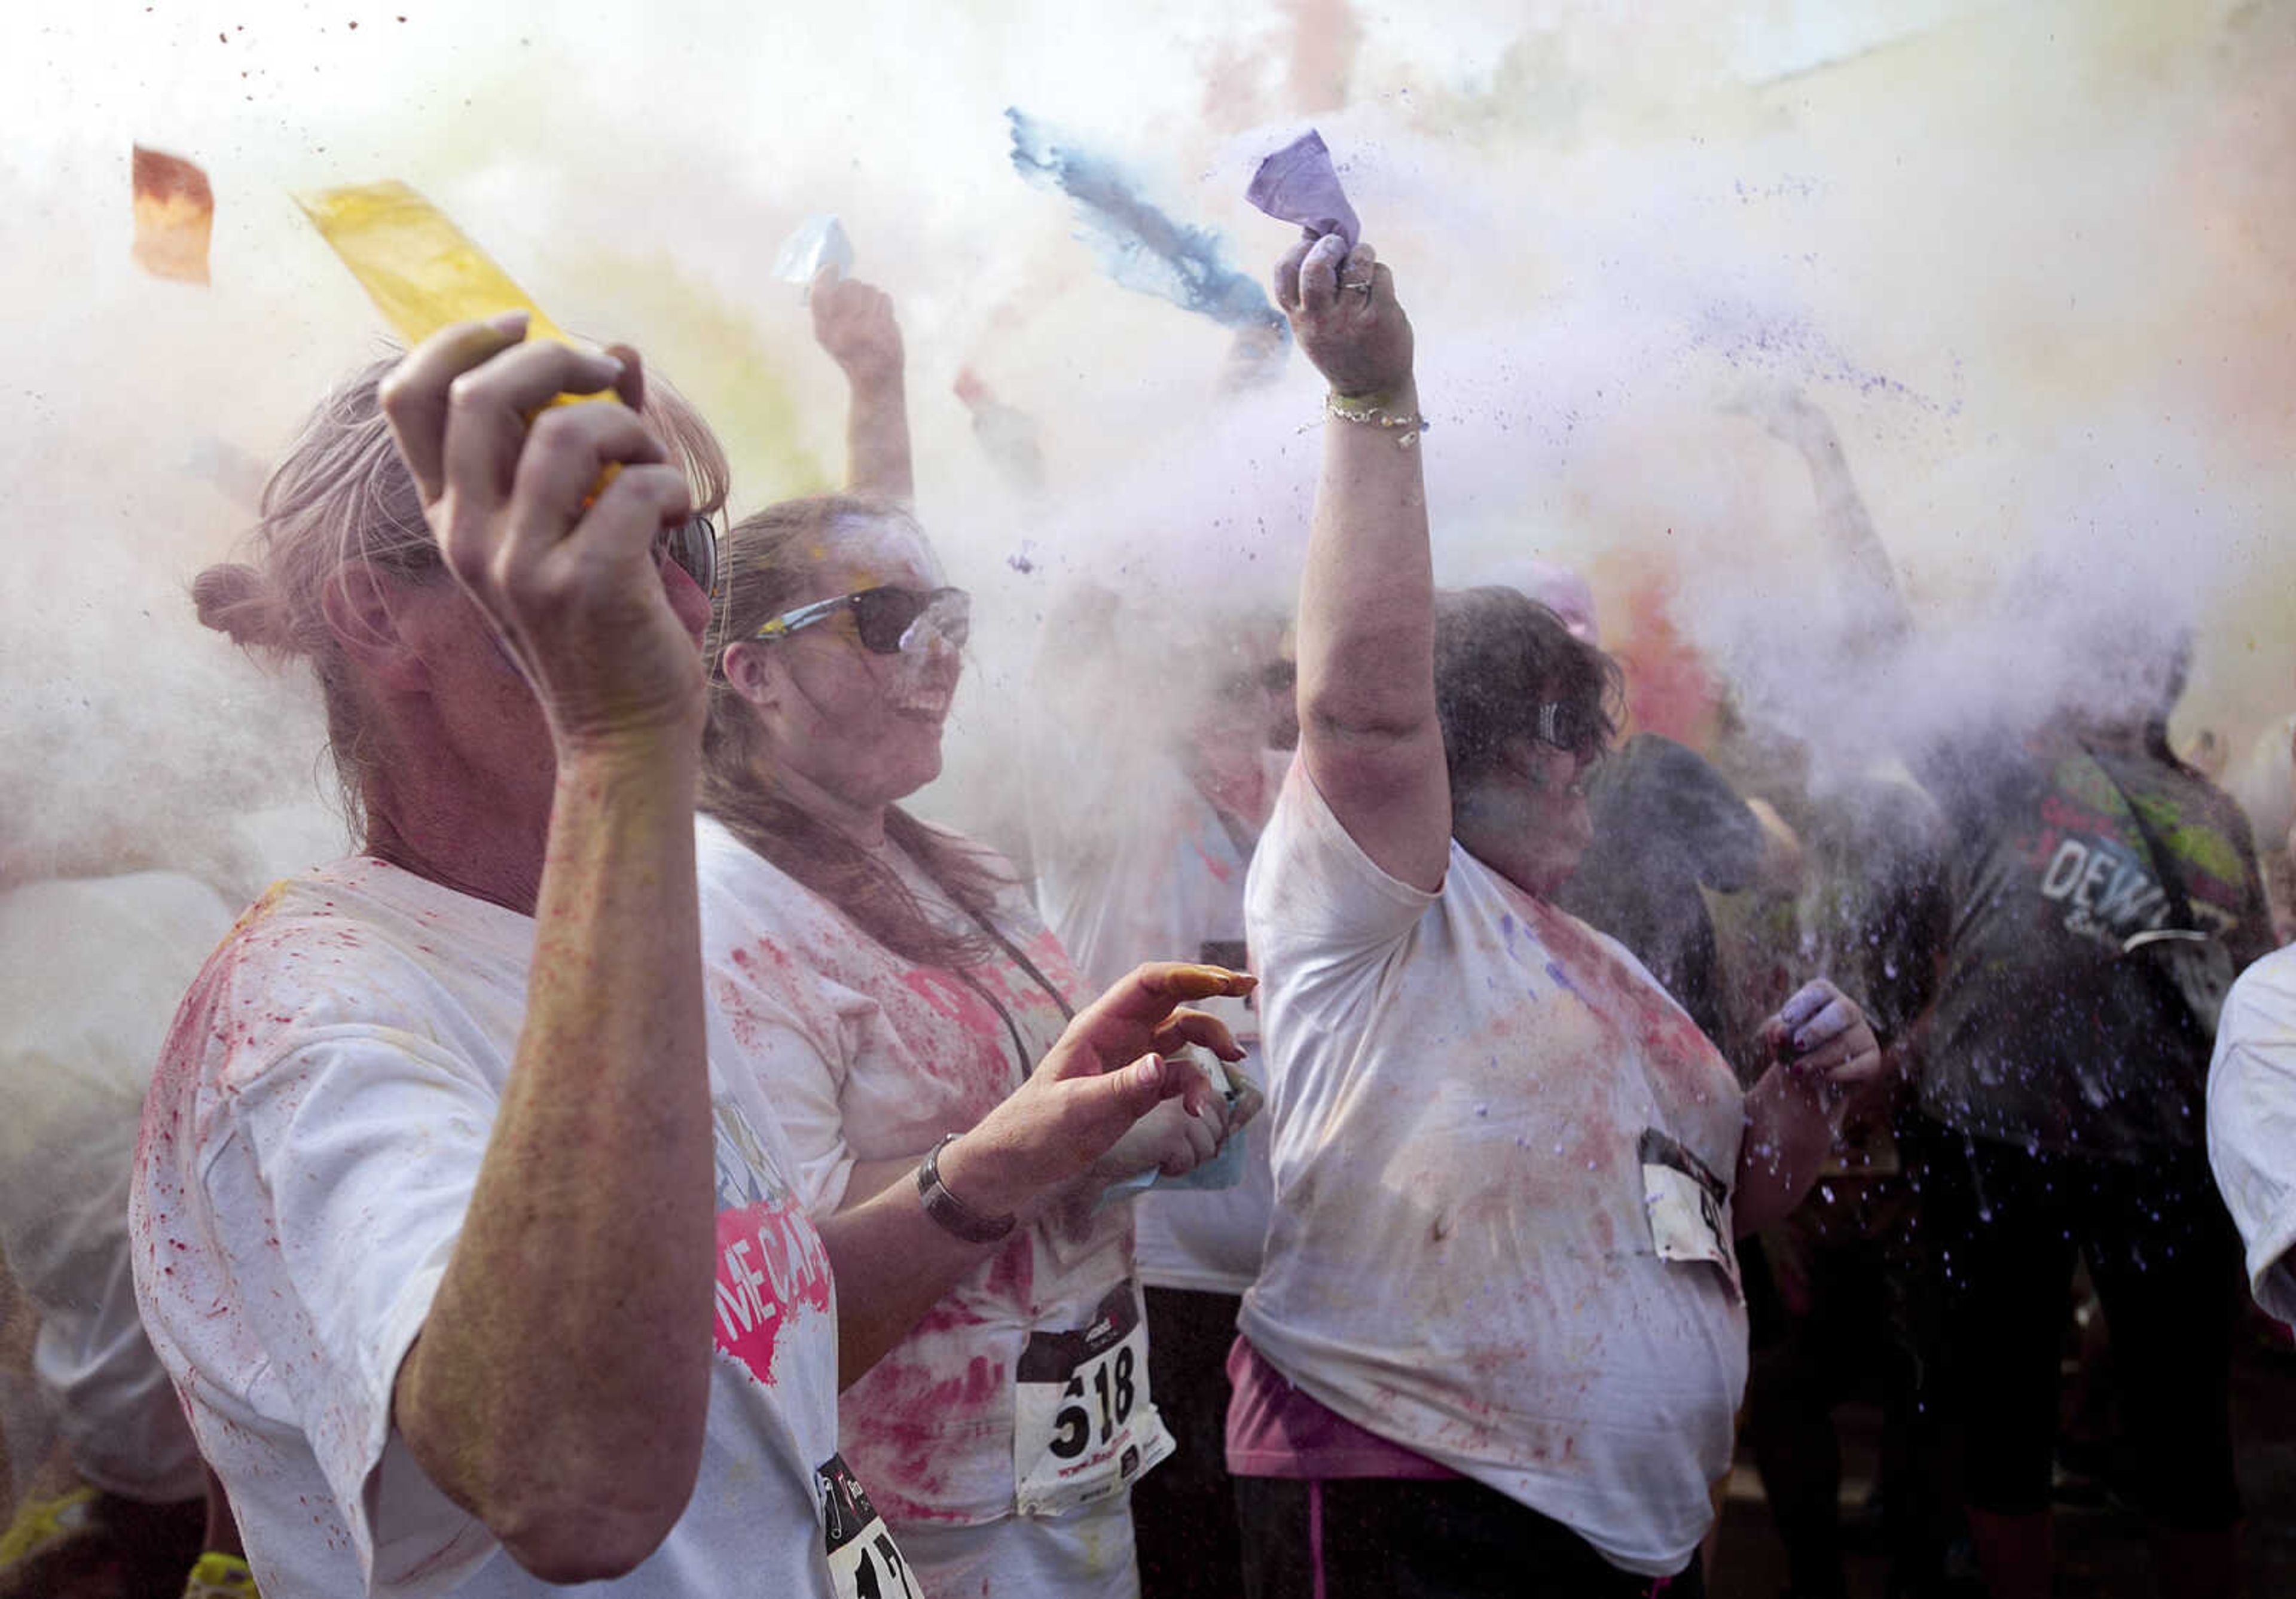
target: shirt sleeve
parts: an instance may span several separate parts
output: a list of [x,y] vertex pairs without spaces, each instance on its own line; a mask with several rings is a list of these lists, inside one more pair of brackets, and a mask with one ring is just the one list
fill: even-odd
[[1271,971],[1286,963],[1320,963],[1382,955],[1402,940],[1439,897],[1394,878],[1377,865],[1347,832],[1314,784],[1304,760],[1292,765],[1273,814],[1259,841],[1246,882],[1247,936],[1255,962]]
[[2234,987],[2224,1010],[2208,1084],[2208,1143],[2210,1157],[2223,1197],[2245,1241],[2247,1267],[2254,1296],[2262,1308],[2284,1322],[2296,1323],[2296,1267],[2292,1267],[2292,1250],[2296,1250],[2296,950],[2284,950],[2251,967]]
[[497,1550],[493,1535],[430,1484],[392,1423],[396,1374],[424,1323],[466,1216],[499,1101],[482,1071],[424,1035],[362,1023],[338,1023],[291,1035],[268,1063],[226,1080],[217,1138],[204,1160],[202,1177],[216,1217],[234,1218],[223,1244],[250,1318],[348,1524],[373,1592],[410,1595],[449,1591]]

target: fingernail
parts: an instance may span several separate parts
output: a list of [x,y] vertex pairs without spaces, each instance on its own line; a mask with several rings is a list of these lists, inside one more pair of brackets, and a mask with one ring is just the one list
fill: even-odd
[[522,336],[529,321],[529,313],[522,309],[515,309],[497,314],[487,319],[483,324],[490,331],[508,336]]

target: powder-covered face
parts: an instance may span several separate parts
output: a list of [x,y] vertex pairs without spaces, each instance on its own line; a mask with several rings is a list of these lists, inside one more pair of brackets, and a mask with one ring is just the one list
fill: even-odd
[[[881,654],[865,648],[849,611],[764,647],[778,672],[775,711],[762,718],[770,758],[782,771],[797,774],[845,804],[865,809],[895,802],[933,779],[940,771],[942,731],[963,667],[958,649],[928,623],[897,653]],[[816,578],[791,603],[791,607],[886,585],[929,592],[946,584],[939,564],[919,529],[904,518],[841,520],[816,554]]]
[[1576,754],[1534,739],[1518,739],[1511,742],[1506,758],[1488,771],[1456,807],[1455,834],[1470,853],[1528,892],[1549,898],[1567,882],[1593,841],[1594,832],[1587,790],[1596,757]]

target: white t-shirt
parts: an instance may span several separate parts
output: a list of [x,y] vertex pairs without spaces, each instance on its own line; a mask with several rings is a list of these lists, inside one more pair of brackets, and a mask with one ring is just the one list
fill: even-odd
[[2292,744],[2296,742],[2296,715],[2278,719],[2259,734],[2244,759],[2228,776],[2226,786],[2246,813],[2260,849],[2279,849],[2296,822],[2296,759],[2292,759]]
[[[1035,971],[1003,954],[964,974],[914,966],[863,933],[844,914],[748,849],[715,818],[698,821],[703,952],[711,1003],[735,1044],[726,1066],[747,1072],[772,1099],[796,1156],[798,1190],[816,1216],[839,1208],[856,1161],[918,1159],[945,1134],[972,1128],[1019,1086],[1066,1026],[1063,1007],[1086,996],[1072,966],[1015,885],[996,905],[994,921]],[[843,1394],[839,1418],[842,1449],[890,1525],[981,1529],[979,1540],[939,1538],[915,1556],[926,1587],[939,1588],[934,1550],[962,1545],[968,1570],[995,1555],[996,1529],[1018,1514],[1015,1451],[1016,1382],[1031,1337],[1086,1329],[1132,1276],[1130,1205],[1119,1201],[1072,1230],[1056,1217],[1039,1221],[948,1292],[901,1342]],[[1064,1517],[1070,1586],[1032,1582],[1043,1549],[990,1584],[993,1594],[1135,1594],[1132,1563],[1102,1561],[1104,1538],[1090,1525],[1111,1512],[1128,1515],[1128,1491]],[[920,898],[952,918],[962,916],[922,873],[904,861],[899,869]],[[1151,1405],[1132,1413],[1144,1435],[1162,1436]]]
[[2257,1303],[2283,1322],[2296,1323],[2296,945],[2267,955],[2251,965],[2233,986],[2223,1006],[2208,1084],[2208,1148],[2219,1190],[2246,1242],[2246,1266]]
[[[469,1203],[516,1047],[534,932],[532,920],[371,859],[353,859],[274,886],[210,960],[182,1006],[153,1080],[130,1214],[138,1290],[152,1339],[180,1390],[201,1447],[228,1488],[261,1590],[277,1595],[539,1595],[554,1591],[503,1554],[492,1535],[429,1482],[390,1420],[393,1383],[446,1269]],[[714,1076],[718,1249],[715,1343],[706,1439],[693,1499],[662,1546],[631,1574],[597,1591],[650,1596],[831,1595],[816,1471],[835,1455],[836,1357],[832,1287],[826,1256],[785,1175],[791,1168],[770,1109],[753,1086]]]
[[[1060,825],[1037,824],[1040,811],[1033,808],[1031,840],[1037,908],[1087,980],[1103,988],[1144,961],[1206,960],[1234,965],[1244,961],[1243,889],[1250,857],[1212,804],[1175,764],[1168,761],[1126,791],[1119,810]],[[1244,1140],[1242,1178],[1232,1188],[1204,1190],[1153,1185],[1136,1201],[1136,1249],[1141,1278],[1152,1286],[1240,1295],[1257,1275],[1273,1193],[1265,1129],[1245,1128],[1237,1135]],[[1258,1011],[1246,1001],[1212,999],[1198,1004],[1223,1019],[1248,1053],[1238,1070],[1259,1081]]]
[[[1747,1322],[1728,1267],[1657,1256],[1644,1149],[1669,1139],[1724,1185],[1734,1177],[1742,1136],[1742,1096],[1722,1057],[1623,947],[1516,888],[1453,843],[1443,890],[1430,895],[1386,875],[1346,833],[1299,764],[1259,845],[1246,898],[1269,1057],[1276,1201],[1262,1275],[1244,1300],[1241,1329],[1285,1378],[1348,1420],[1473,1478],[1571,1528],[1620,1567],[1656,1577],[1682,1569],[1711,1521],[1709,1485],[1727,1471],[1747,1364]],[[1728,1249],[1728,1201],[1720,1198],[1703,1223]]]
[[201,881],[175,873],[148,872],[106,878],[33,883],[0,895],[0,1242],[9,1267],[41,1316],[32,1365],[81,1477],[107,1491],[150,1503],[199,1499],[206,1488],[196,1447],[166,1372],[143,1331],[132,1281],[127,1209],[142,1105],[171,1013],[205,958],[234,921],[234,906]]

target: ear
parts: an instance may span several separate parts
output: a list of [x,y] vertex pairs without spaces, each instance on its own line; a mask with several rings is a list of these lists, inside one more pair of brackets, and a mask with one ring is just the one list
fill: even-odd
[[402,586],[395,578],[365,562],[350,562],[335,570],[324,583],[321,593],[321,610],[332,636],[362,672],[386,686],[399,690],[420,689],[427,681],[427,667],[407,635],[396,601]]
[[758,644],[744,641],[727,646],[722,658],[724,676],[734,693],[756,709],[765,711],[778,708],[784,685],[784,676],[779,666],[769,659],[769,651]]

